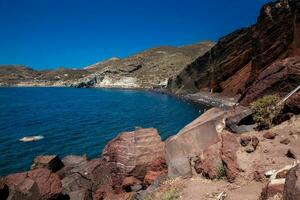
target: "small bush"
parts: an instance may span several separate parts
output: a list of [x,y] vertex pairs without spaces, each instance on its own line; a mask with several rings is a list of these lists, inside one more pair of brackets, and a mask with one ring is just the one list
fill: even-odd
[[178,193],[176,189],[173,189],[166,191],[162,194],[161,199],[162,200],[175,200],[179,198],[179,197]]
[[216,169],[217,179],[224,179],[222,178],[226,177],[226,172],[223,164],[219,164],[221,165],[218,165]]
[[253,119],[258,125],[260,129],[267,129],[272,127],[273,125],[273,119],[280,114],[281,111],[283,107],[282,105],[278,105],[280,98],[276,95],[268,95],[258,99],[250,104],[250,107],[253,112]]
[[178,191],[175,189],[169,189],[161,191],[160,191],[156,193],[154,193],[151,195],[145,198],[145,200],[159,200],[157,199],[162,200],[177,200],[179,197]]

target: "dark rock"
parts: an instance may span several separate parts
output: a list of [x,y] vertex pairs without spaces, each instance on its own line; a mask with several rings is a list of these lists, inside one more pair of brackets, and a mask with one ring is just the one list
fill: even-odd
[[34,163],[32,164],[31,169],[46,168],[53,172],[56,172],[61,169],[64,165],[58,156],[54,155],[47,155],[45,156],[39,156],[34,159]]
[[247,153],[251,153],[255,151],[255,149],[251,146],[247,146],[245,150]]
[[90,191],[94,192],[101,186],[108,188],[111,188],[113,184],[113,178],[112,174],[111,169],[107,163],[101,159],[94,159],[92,160],[87,162],[78,166],[78,167],[73,168],[66,177],[61,180],[62,184],[63,192],[64,194],[68,194],[73,191],[76,191],[84,189]]
[[268,131],[269,132],[264,133],[263,136],[264,138],[269,139],[276,139],[274,138],[278,135],[276,133]]
[[284,138],[286,139],[283,139],[279,142],[286,145],[288,145],[290,143],[290,139],[288,138]]
[[140,184],[136,184],[138,185],[134,185],[130,186],[130,191],[133,192],[137,192],[143,189],[143,186]]
[[288,149],[287,154],[286,152],[286,156],[293,159],[297,159],[295,152],[291,149]]
[[72,169],[88,162],[88,160],[86,156],[69,155],[69,156],[64,157],[62,161],[64,165],[64,167],[56,173],[59,175],[60,179],[62,179],[68,175],[69,175]]
[[124,178],[124,180],[122,182],[122,186],[123,190],[127,191],[125,192],[130,192],[134,190],[132,190],[132,186],[142,185],[141,184],[142,182],[134,177],[130,176],[132,177],[128,177]]
[[241,136],[240,140],[240,144],[245,147],[246,146],[250,143],[251,139],[251,136]]
[[285,200],[300,200],[300,164],[297,164],[297,165],[288,171],[284,187],[283,198]]
[[7,185],[4,180],[0,178],[0,199],[3,200],[1,199],[6,200],[8,197],[9,193],[9,189]]

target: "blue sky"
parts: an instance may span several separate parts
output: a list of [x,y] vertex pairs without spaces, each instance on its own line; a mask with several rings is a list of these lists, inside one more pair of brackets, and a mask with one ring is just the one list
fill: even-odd
[[221,37],[237,29],[254,23],[261,7],[268,0],[167,0],[0,0],[0,64],[22,64],[38,69],[45,69],[61,67],[82,67],[114,56],[125,57],[148,48],[163,45],[182,45],[207,40],[217,41]]

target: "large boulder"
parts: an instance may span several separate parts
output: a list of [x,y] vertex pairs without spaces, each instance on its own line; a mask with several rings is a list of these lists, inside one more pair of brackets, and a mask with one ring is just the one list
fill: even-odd
[[52,171],[52,172],[56,172],[61,169],[64,165],[60,159],[57,155],[46,155],[42,156],[39,156],[34,159],[34,163],[32,164],[31,169],[46,168]]
[[217,108],[212,108],[206,112],[202,115],[179,131],[179,133],[169,138],[166,142],[166,159],[168,167],[168,175],[173,178],[175,177],[182,176],[184,177],[192,175],[192,170],[190,166],[190,159],[197,156],[201,154],[203,150],[211,145],[220,141],[219,136],[225,126],[225,111]]
[[109,167],[107,162],[106,162],[101,159],[94,159],[90,161],[80,165],[79,166],[72,169],[71,170],[62,180],[62,190],[64,194],[68,194],[73,192],[76,191],[82,190],[86,190],[92,193],[96,193],[95,192],[100,186],[104,186],[108,188],[112,188],[112,176],[110,167]]
[[284,196],[283,194],[284,200],[300,200],[300,164],[297,165],[288,171],[284,187]]
[[56,174],[45,168],[40,168],[42,169],[37,169],[22,173],[18,173],[9,175],[5,178],[6,183],[9,187],[10,192],[9,195],[9,199],[28,199],[32,200],[39,199],[53,199],[51,200],[60,199],[68,199],[68,196],[61,194],[62,190],[61,183],[59,178]]
[[148,166],[150,166],[152,162],[160,158],[165,158],[165,145],[162,141],[156,129],[150,128],[143,129],[141,128],[131,132],[124,132],[119,134],[116,138],[112,140],[107,144],[103,150],[102,155],[105,160],[109,163],[111,167],[118,176],[123,177],[129,176],[133,176],[141,180],[143,179],[146,173]]

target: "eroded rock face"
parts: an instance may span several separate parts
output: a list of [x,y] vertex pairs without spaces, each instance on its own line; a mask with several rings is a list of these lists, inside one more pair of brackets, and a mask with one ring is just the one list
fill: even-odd
[[166,142],[166,159],[168,167],[168,175],[173,178],[179,176],[192,176],[192,171],[190,165],[190,158],[200,155],[203,150],[209,146],[219,141],[218,135],[223,129],[225,125],[224,122],[224,116],[225,112],[217,108],[213,108],[208,111],[182,129],[178,134],[169,138]]
[[[283,96],[285,94],[291,91],[297,87],[300,83],[300,57],[291,57],[283,60],[277,61],[275,62],[260,73],[255,82],[249,88],[241,102],[242,104],[247,105],[254,100],[267,94],[271,94],[275,91]],[[296,103],[298,102],[297,97],[297,93],[293,98],[288,101],[287,104],[291,109],[296,111],[299,105]]]
[[289,200],[291,199],[296,200],[300,200],[300,164],[297,165],[288,171],[284,187],[284,196],[283,194],[284,200]]
[[151,165],[152,162],[160,158],[165,158],[165,145],[162,141],[156,129],[150,128],[145,129],[137,129],[131,132],[125,132],[121,133],[114,139],[109,142],[105,147],[102,153],[103,158],[108,162],[110,166],[114,171],[114,173],[121,177],[132,176],[142,180],[146,173],[147,167]]
[[[201,90],[207,90],[212,89],[216,92],[221,92],[226,95],[233,95],[243,93],[253,83],[260,73],[273,63],[273,62],[287,57],[299,55],[299,40],[300,36],[299,31],[299,11],[300,6],[298,0],[290,0],[288,1],[282,0],[280,1],[267,3],[261,10],[256,24],[248,28],[238,30],[220,39],[218,43],[208,52],[202,56],[198,58],[184,69],[177,77],[169,82],[168,87],[172,91],[178,93],[192,93]],[[290,78],[286,80],[290,85],[295,83],[289,79],[295,77],[293,73],[287,72]],[[244,101],[245,103],[255,96],[249,93]],[[264,92],[270,93],[272,88],[266,86]],[[269,79],[269,83],[273,82]]]

